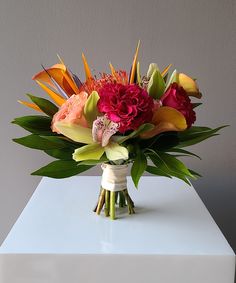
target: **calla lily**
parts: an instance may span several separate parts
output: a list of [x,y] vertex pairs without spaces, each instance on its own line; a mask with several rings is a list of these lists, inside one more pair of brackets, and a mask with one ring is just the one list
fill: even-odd
[[128,151],[125,147],[121,146],[117,143],[114,142],[109,138],[118,130],[111,126],[102,124],[101,120],[99,124],[100,127],[96,129],[93,126],[93,132],[91,128],[85,128],[78,125],[62,122],[57,122],[55,125],[63,135],[69,138],[74,141],[87,144],[79,148],[74,151],[73,158],[77,162],[85,160],[99,160],[105,152],[108,159],[112,161],[123,159],[128,159]]
[[42,71],[36,74],[32,79],[38,81],[45,83],[46,83],[50,86],[55,89],[57,89],[57,86],[55,86],[55,82],[69,97],[80,92],[77,86],[66,67],[64,64],[55,64],[50,68]]
[[185,118],[182,113],[181,113],[175,109],[167,106],[162,106],[164,107],[160,107],[154,114],[153,116],[152,123],[156,126],[152,130],[145,132],[140,135],[142,139],[148,139],[153,137],[161,133],[169,131],[182,131],[186,129],[187,128],[187,124]]
[[182,73],[179,73],[178,76],[178,84],[183,87],[186,92],[189,96],[193,96],[197,98],[201,98],[202,94],[199,91],[198,87],[196,83],[193,79],[186,75]]

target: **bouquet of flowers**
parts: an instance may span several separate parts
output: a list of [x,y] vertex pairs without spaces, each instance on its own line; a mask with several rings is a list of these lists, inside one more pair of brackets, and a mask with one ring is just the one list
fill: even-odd
[[12,139],[17,143],[27,147],[40,150],[57,159],[31,174],[56,178],[64,178],[79,174],[101,162],[103,171],[101,189],[95,212],[99,215],[104,206],[105,215],[115,220],[115,211],[116,203],[120,207],[127,207],[129,214],[134,214],[134,204],[128,192],[126,178],[129,163],[131,163],[131,175],[136,188],[140,178],[145,171],[159,176],[176,177],[189,184],[189,178],[195,178],[201,175],[186,167],[177,157],[184,156],[199,156],[183,148],[196,144],[215,135],[222,127],[214,128],[193,126],[196,119],[195,108],[202,104],[200,103],[192,102],[190,98],[200,99],[202,95],[199,90],[195,80],[188,76],[175,70],[169,75],[171,65],[167,66],[162,72],[155,63],[150,64],[147,73],[142,77],[138,60],[139,43],[138,44],[129,75],[125,70],[116,70],[110,62],[111,72],[93,75],[84,55],[82,57],[86,78],[83,82],[66,66],[59,56],[60,63],[55,65],[36,74],[33,79],[49,96],[53,102],[43,98],[27,94],[32,102],[18,101],[22,104],[38,111],[40,115],[25,116],[14,119],[13,123],[32,133],[24,137]]

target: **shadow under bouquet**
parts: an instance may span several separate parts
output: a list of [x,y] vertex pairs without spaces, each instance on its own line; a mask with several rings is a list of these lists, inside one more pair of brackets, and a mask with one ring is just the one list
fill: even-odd
[[131,164],[131,176],[136,188],[140,178],[145,171],[155,175],[178,178],[189,184],[189,178],[195,178],[201,175],[186,167],[177,157],[186,156],[199,156],[183,148],[193,145],[216,135],[222,127],[212,129],[208,127],[193,126],[196,119],[195,108],[202,104],[197,102],[192,102],[191,98],[201,99],[201,95],[195,80],[188,76],[175,70],[170,74],[171,65],[167,66],[162,72],[155,63],[151,63],[145,76],[141,76],[138,58],[139,43],[138,43],[129,75],[124,70],[117,70],[110,64],[111,74],[101,73],[97,76],[93,75],[83,53],[82,57],[86,78],[83,82],[68,68],[59,57],[60,63],[41,71],[32,78],[49,96],[51,100],[27,94],[32,102],[18,101],[22,104],[38,111],[40,115],[27,116],[16,118],[13,122],[31,133],[25,137],[13,139],[15,142],[30,148],[41,150],[58,160],[56,160],[31,174],[56,178],[64,178],[79,174],[100,163],[103,170],[100,195],[94,211],[99,215],[104,208],[105,215],[115,220],[116,206],[125,207],[130,215],[135,212],[134,203],[127,190],[127,184],[128,164]]

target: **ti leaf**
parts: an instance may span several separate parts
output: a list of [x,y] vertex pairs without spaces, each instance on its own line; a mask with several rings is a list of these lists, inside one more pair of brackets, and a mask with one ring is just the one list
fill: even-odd
[[36,171],[30,174],[32,175],[45,176],[55,178],[64,178],[79,174],[91,168],[93,166],[79,165],[74,161],[72,160],[69,161],[65,160],[56,160],[43,167]]
[[200,157],[197,155],[189,151],[183,149],[177,148],[173,148],[166,151],[171,152],[183,153],[184,154],[193,156],[199,158],[201,161],[201,157]]
[[36,115],[34,116],[25,116],[16,118],[11,122],[14,124],[16,124],[28,131],[35,134],[44,135],[55,135],[51,130],[51,118],[46,116]]
[[64,144],[60,142],[58,142],[44,138],[34,134],[32,134],[21,138],[17,138],[13,139],[13,141],[24,146],[34,149],[43,150],[54,149],[59,148],[63,148],[64,146]]
[[33,102],[46,114],[51,117],[53,117],[56,112],[58,111],[58,107],[48,100],[46,99],[31,95],[32,94],[27,94],[27,95],[32,101]]
[[147,165],[147,161],[146,157],[142,151],[140,150],[138,146],[136,146],[136,156],[133,163],[131,170],[131,176],[135,186],[137,189],[139,181],[141,177],[146,169]]

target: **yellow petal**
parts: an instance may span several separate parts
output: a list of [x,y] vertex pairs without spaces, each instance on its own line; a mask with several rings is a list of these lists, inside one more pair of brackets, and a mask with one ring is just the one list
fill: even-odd
[[83,52],[82,54],[82,58],[84,66],[85,73],[86,77],[86,80],[92,79],[92,75],[88,64],[85,56]]
[[36,80],[37,84],[39,84],[39,85],[53,100],[58,106],[60,106],[66,102],[66,99],[65,99],[61,96],[42,83],[41,82]]
[[130,84],[134,83],[135,73],[136,73],[137,61],[138,55],[140,44],[140,40],[139,40],[136,50],[134,57],[132,66],[131,71],[130,80]]
[[167,74],[172,65],[173,64],[169,64],[162,72],[161,74],[163,78],[166,74]]
[[146,133],[141,134],[141,138],[146,139],[151,138],[163,132],[172,131],[182,131],[186,129],[187,125],[186,120],[182,113],[173,108],[165,106],[160,108],[154,113],[153,117],[152,122],[155,126],[153,130],[145,132]]
[[19,103],[33,109],[37,111],[42,112],[42,111],[36,104],[24,101],[18,100]]
[[54,125],[55,128],[63,135],[67,137],[76,142],[87,144],[91,144],[94,143],[93,140],[92,135],[92,131],[90,128],[86,128],[79,125],[65,122],[61,121],[63,122],[56,122]]
[[186,75],[182,73],[179,73],[178,78],[179,85],[183,87],[186,92],[189,96],[193,96],[199,98],[201,98],[201,93],[200,93],[196,83],[193,79]]
[[105,152],[108,159],[112,161],[123,159],[123,160],[127,160],[129,156],[129,154],[127,148],[124,147],[119,145],[118,143],[109,143],[105,148]]

